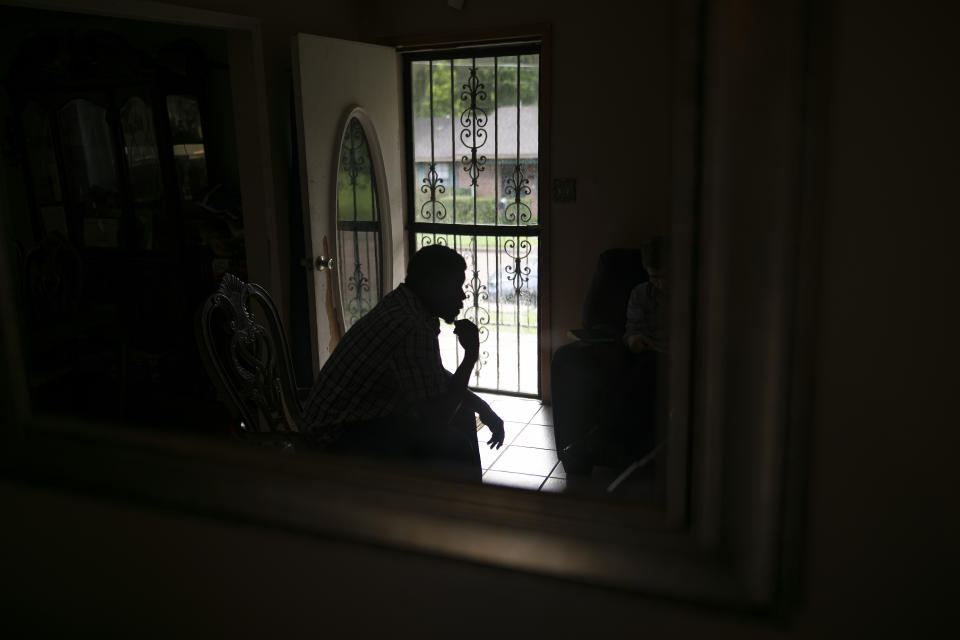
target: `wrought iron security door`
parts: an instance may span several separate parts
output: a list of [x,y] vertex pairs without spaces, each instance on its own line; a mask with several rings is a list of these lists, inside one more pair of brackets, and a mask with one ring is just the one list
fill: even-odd
[[372,154],[363,126],[358,118],[350,117],[343,134],[340,152],[337,182],[337,237],[340,287],[345,329],[349,328],[372,308],[382,296],[381,265],[382,261],[380,205]]
[[[410,252],[431,244],[446,244],[460,253],[467,262],[465,317],[476,323],[480,331],[481,353],[471,382],[473,388],[539,397],[539,274],[540,221],[538,217],[540,45],[525,45],[477,50],[456,52],[408,54],[405,66],[407,117]],[[450,327],[442,327],[441,352],[446,367],[453,371],[459,359],[459,347]]]

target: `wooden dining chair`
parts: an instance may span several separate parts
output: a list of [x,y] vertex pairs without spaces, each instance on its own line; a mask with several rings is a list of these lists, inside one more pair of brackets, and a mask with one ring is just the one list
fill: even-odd
[[310,388],[297,388],[289,346],[277,309],[269,293],[258,284],[244,282],[230,273],[223,276],[217,291],[207,298],[199,313],[198,342],[207,367],[216,386],[234,415],[240,419],[239,436],[245,439],[285,449],[298,449],[312,446],[303,421],[303,401]]

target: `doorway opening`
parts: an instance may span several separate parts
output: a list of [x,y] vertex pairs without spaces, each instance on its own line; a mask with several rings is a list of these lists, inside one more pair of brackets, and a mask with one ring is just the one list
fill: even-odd
[[[464,316],[480,329],[481,353],[470,384],[476,390],[534,398],[541,398],[540,355],[542,299],[539,286],[541,236],[540,199],[540,43],[413,53],[404,55],[409,227],[409,252],[437,243],[454,248],[468,262]],[[441,355],[447,368],[456,368],[460,349],[450,327],[444,327],[440,335]]]

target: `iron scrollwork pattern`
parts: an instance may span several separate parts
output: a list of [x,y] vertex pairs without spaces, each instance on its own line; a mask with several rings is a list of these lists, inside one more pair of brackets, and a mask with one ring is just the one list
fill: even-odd
[[442,246],[447,246],[448,244],[446,237],[442,235],[437,235],[435,234],[431,235],[425,234],[421,236],[420,243],[421,248],[435,244]]
[[445,194],[446,188],[443,184],[443,179],[438,176],[435,163],[431,163],[427,172],[427,176],[423,179],[420,191],[425,194],[429,194],[429,199],[423,203],[420,209],[420,216],[431,222],[436,222],[446,218],[446,208],[444,204],[437,199],[437,194]]
[[532,250],[532,243],[526,238],[509,238],[504,241],[504,251],[511,260],[513,264],[506,264],[504,268],[508,280],[512,283],[518,305],[521,296],[525,293],[524,286],[529,280],[531,270],[529,266],[523,266],[524,261],[527,260]]
[[351,325],[368,312],[371,307],[369,296],[370,287],[368,278],[364,275],[361,262],[356,261],[353,273],[348,279],[347,288],[349,295],[346,305],[346,310],[350,316]]
[[468,104],[459,117],[462,128],[460,134],[460,142],[470,151],[470,155],[462,155],[463,170],[470,176],[472,187],[477,186],[480,173],[485,170],[486,156],[478,154],[478,149],[485,145],[487,138],[486,128],[488,117],[485,110],[478,106],[478,103],[487,99],[486,87],[478,80],[476,65],[471,66],[468,82],[463,85],[460,97],[461,101]]
[[512,200],[507,205],[504,210],[504,223],[509,224],[523,224],[529,222],[532,218],[532,212],[530,206],[522,200],[526,196],[530,196],[532,192],[529,179],[525,175],[522,165],[518,162],[514,168],[512,176],[505,180],[503,192],[505,196],[512,196]]
[[[464,318],[470,320],[478,327],[479,339],[480,344],[485,343],[489,337],[489,329],[490,319],[489,312],[485,306],[481,306],[481,301],[487,301],[489,296],[486,285],[482,283],[478,264],[477,245],[477,237],[470,238],[472,251],[465,254],[464,258],[468,261],[468,270],[471,276],[464,286],[464,290],[468,296],[468,304],[463,312]],[[474,375],[478,385],[481,370],[485,365],[489,357],[489,351],[480,351],[474,371]]]
[[[488,135],[486,129],[488,118],[486,111],[478,105],[488,98],[484,84],[478,79],[476,61],[471,65],[469,79],[462,87],[460,99],[466,106],[460,116],[460,142],[471,152],[462,156],[463,169],[470,177],[470,186],[477,188],[480,174],[485,169],[486,157],[477,151],[486,144]],[[478,261],[477,235],[470,237],[470,249],[461,253],[468,262],[468,270],[471,276],[464,286],[469,303],[464,312],[464,317],[477,325],[481,344],[489,338],[490,315],[486,306],[480,303],[488,300],[487,286],[482,283]],[[480,372],[489,358],[488,351],[481,351],[474,372],[475,379],[479,385]]]
[[350,120],[344,139],[340,165],[342,171],[346,171],[350,179],[352,185],[356,186],[357,177],[360,173],[367,165],[363,154],[366,144],[361,124],[355,118]]
[[[465,300],[461,317],[476,323],[482,350],[471,379],[471,387],[529,394],[539,392],[538,265],[540,227],[537,223],[538,183],[538,135],[537,100],[531,89],[538,90],[537,50],[531,46],[528,53],[513,55],[466,56],[432,55],[410,62],[411,131],[415,142],[411,148],[411,175],[420,175],[412,183],[411,250],[438,244],[454,249],[466,260]],[[449,368],[462,353],[455,336],[445,333],[440,339],[444,364]],[[442,69],[435,68],[435,61],[442,61]]]

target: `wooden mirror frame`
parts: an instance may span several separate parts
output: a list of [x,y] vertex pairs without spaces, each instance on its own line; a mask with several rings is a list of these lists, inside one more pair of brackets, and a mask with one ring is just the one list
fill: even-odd
[[[694,191],[679,197],[672,232],[693,247],[692,259],[676,273],[693,287],[685,427],[670,443],[672,485],[666,510],[611,501],[456,484],[393,467],[252,450],[240,444],[158,431],[132,430],[35,414],[29,405],[16,315],[5,310],[0,327],[0,406],[5,407],[0,465],[5,478],[234,521],[382,545],[656,595],[762,611],[789,602],[798,567],[804,442],[810,406],[823,157],[822,62],[816,0],[789,0],[774,6],[755,0],[730,8],[691,1],[677,6],[681,24],[679,66],[690,65],[695,84],[678,88],[678,129],[689,128],[696,145],[677,150],[677,164],[687,163]],[[263,208],[264,218],[247,229],[274,237],[270,165],[258,160],[269,155],[260,33],[256,20],[154,3],[86,0],[83,10],[64,2],[12,2],[16,5],[231,29],[232,62],[254,72],[234,86],[238,116],[258,125],[236,130],[245,210]],[[14,309],[15,294],[10,254],[0,261],[0,309]],[[273,255],[250,260],[252,276],[277,288],[280,274]],[[0,225],[0,246],[8,247],[4,225]],[[769,117],[749,119],[742,113],[765,113]],[[770,86],[749,85],[758,76]]]

